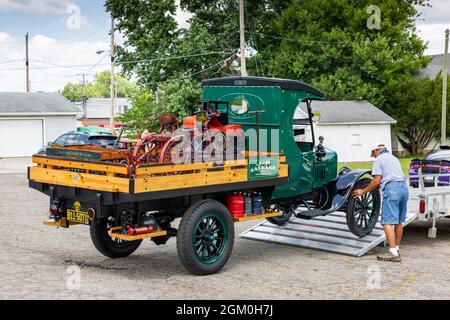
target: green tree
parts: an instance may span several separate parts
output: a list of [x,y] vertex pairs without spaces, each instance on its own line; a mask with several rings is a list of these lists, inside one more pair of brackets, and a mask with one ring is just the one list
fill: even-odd
[[159,120],[161,115],[165,113],[173,113],[180,120],[187,115],[188,108],[196,105],[201,94],[201,85],[191,79],[182,80],[166,83],[160,86],[157,99],[155,94],[143,89],[136,93],[132,98],[133,108],[129,109],[119,120],[129,125],[129,130],[132,135],[143,131],[146,129],[156,131],[159,127]]
[[[248,63],[249,75],[262,75],[302,80],[311,83],[324,91],[328,99],[339,100],[368,100],[397,119],[404,119],[403,109],[398,107],[398,100],[407,103],[398,96],[399,92],[409,91],[418,86],[412,79],[430,60],[423,55],[426,44],[416,35],[415,20],[418,16],[417,6],[429,6],[429,0],[380,0],[375,4],[381,9],[380,29],[367,28],[367,20],[374,13],[368,10],[373,0],[246,0],[246,36],[247,46],[253,54]],[[118,47],[118,62],[127,74],[137,76],[139,84],[146,89],[155,90],[167,81],[188,78],[197,83],[206,78],[237,73],[231,67],[236,59],[236,51],[239,46],[238,0],[180,0],[181,7],[192,14],[188,28],[180,28],[174,18],[176,9],[175,0],[148,1],[142,0],[106,0],[106,9],[117,18],[117,29],[127,37],[123,46]],[[418,140],[420,135],[410,135],[407,143],[422,145]],[[406,121],[401,120],[396,128],[402,132],[407,132]],[[424,124],[420,131],[427,132],[431,129]],[[423,109],[417,109],[421,116],[427,116]],[[409,109],[413,108],[421,103],[412,103]],[[410,98],[420,98],[412,92]],[[207,54],[218,51],[222,54]]]
[[[421,79],[411,79],[400,84],[397,90],[390,95],[392,99],[391,103],[393,110],[387,110],[388,112],[397,114],[396,118],[398,122],[395,127],[398,134],[399,140],[403,147],[413,155],[418,155],[423,154],[432,141],[439,141],[441,124],[442,88],[442,78],[439,74],[433,81],[429,78]],[[450,99],[450,92],[446,98]],[[450,132],[449,127],[448,125],[447,132]],[[446,109],[450,106],[449,102]],[[450,79],[448,83],[450,86]]]
[[[61,92],[61,94],[71,101],[78,101],[84,98],[95,98],[110,97],[110,91],[111,71],[103,71],[96,74],[92,82],[88,82],[84,85],[80,83],[67,83]],[[139,89],[136,84],[128,80],[124,77],[120,75],[116,75],[116,83],[117,97],[122,98],[129,98],[135,95]]]
[[[274,23],[273,33],[263,35],[260,40],[259,53],[267,68],[267,73],[272,76],[304,80],[322,89],[330,100],[354,100],[365,99],[383,109],[389,105],[389,95],[390,89],[409,79],[425,66],[429,60],[422,55],[426,45],[415,34],[414,20],[418,13],[414,5],[425,5],[428,1],[406,1],[390,0],[376,1],[382,13],[380,29],[369,29],[366,24],[370,15],[366,9],[374,2],[369,0],[352,1],[330,0],[304,0],[302,1],[291,1]],[[268,46],[262,47],[262,43],[268,43]]]

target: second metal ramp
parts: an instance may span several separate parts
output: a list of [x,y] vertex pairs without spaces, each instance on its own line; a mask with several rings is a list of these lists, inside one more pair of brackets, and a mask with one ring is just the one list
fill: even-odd
[[[242,238],[276,243],[308,248],[359,257],[386,240],[383,229],[379,221],[371,234],[361,238],[359,238],[351,233],[348,228],[344,211],[335,213],[307,220],[292,217],[289,222],[281,226],[274,225],[266,220],[240,234]],[[416,218],[416,214],[409,212],[404,226],[408,224]]]

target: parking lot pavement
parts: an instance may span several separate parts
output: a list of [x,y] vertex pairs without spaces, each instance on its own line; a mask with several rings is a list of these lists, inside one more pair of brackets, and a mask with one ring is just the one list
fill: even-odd
[[[233,252],[228,263],[220,273],[205,277],[192,276],[181,266],[176,253],[176,239],[170,239],[166,245],[156,246],[150,241],[144,241],[136,253],[124,259],[109,259],[97,252],[91,243],[88,228],[84,226],[75,226],[64,230],[41,225],[48,209],[48,197],[28,188],[26,177],[26,159],[4,160],[0,161],[0,216],[2,223],[0,238],[0,299],[7,299],[226,299],[427,299],[450,298],[450,283],[447,270],[450,263],[450,221],[439,221],[437,239],[427,239],[428,223],[414,222],[406,228],[402,251],[402,263],[382,263],[376,261],[376,255],[383,248],[376,248],[361,258],[357,258],[300,248],[253,241],[236,238]],[[252,226],[256,222],[236,223],[236,235]],[[80,270],[79,287],[75,277]]]
[[24,157],[20,158],[0,158],[0,174],[10,174],[25,173],[27,172],[27,168],[31,163],[31,158],[29,157]]

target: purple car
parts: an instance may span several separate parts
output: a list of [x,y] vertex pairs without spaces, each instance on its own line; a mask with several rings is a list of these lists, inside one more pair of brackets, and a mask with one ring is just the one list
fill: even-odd
[[[419,187],[419,179],[418,170],[421,166],[424,177],[424,183],[425,187],[434,186],[436,177],[426,177],[427,174],[450,174],[450,147],[446,146],[441,146],[437,151],[427,156],[423,160],[417,159],[412,160],[410,164],[409,172],[410,182],[410,186],[415,188]],[[436,178],[438,179],[437,184],[439,186],[450,186],[450,176],[442,176]]]

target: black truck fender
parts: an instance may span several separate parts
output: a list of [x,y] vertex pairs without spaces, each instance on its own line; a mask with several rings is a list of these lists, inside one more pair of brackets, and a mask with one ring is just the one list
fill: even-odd
[[358,180],[363,176],[367,174],[371,174],[371,170],[365,169],[351,170],[345,167],[341,169],[341,170],[337,178],[326,185],[324,187],[328,189],[328,191],[331,196],[331,204],[327,212],[328,213],[339,210],[344,206],[351,195],[351,191]]
[[326,189],[326,193],[329,195],[329,200],[320,208],[302,212],[300,216],[304,218],[310,218],[329,214],[345,207],[350,196],[353,188],[357,181],[363,176],[367,174],[371,174],[371,170],[364,169],[354,170],[344,167],[340,171],[337,177],[322,187]]

